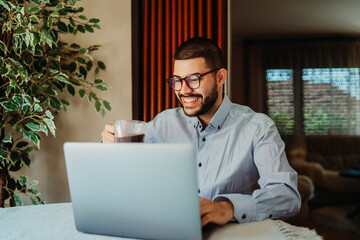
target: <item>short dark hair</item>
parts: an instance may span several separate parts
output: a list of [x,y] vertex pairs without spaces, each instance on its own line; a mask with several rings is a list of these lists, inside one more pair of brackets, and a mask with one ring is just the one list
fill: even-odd
[[218,68],[226,68],[226,67],[221,49],[218,46],[213,40],[203,37],[194,37],[182,43],[177,49],[174,55],[173,60],[184,60],[202,57],[205,59],[205,62],[209,68],[213,69]]

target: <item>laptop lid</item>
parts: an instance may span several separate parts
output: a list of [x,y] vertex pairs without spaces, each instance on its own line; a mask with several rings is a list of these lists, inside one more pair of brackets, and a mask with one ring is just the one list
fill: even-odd
[[97,143],[64,143],[64,149],[69,185],[75,220],[77,230],[84,232],[137,238],[154,239],[201,239],[201,222],[199,206],[196,170],[196,154],[195,147],[190,144],[162,144],[128,143],[107,144]]

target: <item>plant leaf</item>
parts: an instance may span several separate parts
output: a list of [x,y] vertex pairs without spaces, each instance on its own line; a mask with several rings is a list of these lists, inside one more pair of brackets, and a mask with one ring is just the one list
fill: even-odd
[[44,123],[40,121],[39,123],[40,129],[40,131],[44,132],[47,136],[48,134],[48,129]]
[[2,142],[7,143],[11,143],[12,141],[12,136],[10,133],[8,134],[3,138]]
[[85,59],[81,58],[82,57],[77,57],[76,60],[81,63],[83,64],[87,64],[86,63]]
[[34,111],[39,112],[43,111],[43,109],[39,104],[35,104],[34,107]]
[[98,78],[96,78],[94,82],[95,84],[102,83],[104,81],[102,79]]
[[97,112],[99,112],[101,107],[101,103],[98,101],[96,101],[95,104],[95,108]]
[[38,23],[39,21],[38,17],[34,15],[33,15],[29,17],[29,20],[35,23]]
[[103,103],[106,109],[110,111],[111,110],[111,106],[109,102],[105,100],[103,100]]
[[57,27],[58,27],[60,31],[65,32],[67,33],[68,31],[67,25],[63,22],[59,21],[57,23]]
[[[23,204],[21,198],[15,193],[13,193],[14,198],[16,202],[19,206],[22,206]],[[35,0],[31,0],[33,1]]]
[[30,6],[27,10],[29,14],[36,12],[40,10],[40,8],[36,7],[30,8]]
[[85,33],[85,29],[83,25],[77,25],[77,30],[83,33]]
[[53,120],[52,119],[44,118],[43,121],[45,122],[53,136],[55,137],[55,132],[56,128]]
[[58,110],[60,110],[61,106],[61,102],[56,98],[54,97],[50,97],[50,106],[55,109]]
[[102,61],[98,61],[98,67],[101,69],[105,70],[105,65]]
[[87,73],[86,69],[82,66],[79,67],[79,71],[85,78],[87,74]]
[[81,89],[79,91],[79,96],[82,98],[85,94],[85,90]]
[[49,110],[46,110],[45,113],[48,118],[52,120],[54,118],[52,114]]
[[23,151],[26,153],[28,153],[36,149],[34,148],[36,147],[28,147]]
[[20,106],[24,104],[22,103],[24,103],[22,98],[18,96],[13,96],[12,99]]
[[32,103],[32,98],[28,95],[27,94],[23,94],[22,96],[25,101],[30,105],[32,105],[33,101]]
[[11,101],[4,101],[6,102],[1,102],[0,105],[1,105],[7,110],[11,111],[15,111],[19,109],[19,106],[13,102]]
[[67,84],[67,89],[69,93],[73,96],[75,95],[75,91],[74,87],[70,84]]
[[88,21],[92,23],[96,23],[100,22],[100,20],[95,18],[93,18]]
[[85,25],[85,29],[89,32],[93,33],[94,32],[93,28],[89,25]]
[[36,180],[30,180],[29,183],[30,186],[34,186],[38,184],[40,182]]
[[69,102],[64,99],[61,99],[60,102],[65,105],[69,106],[71,104]]
[[68,66],[68,68],[70,72],[74,72],[76,70],[77,66],[76,62],[71,62]]
[[40,195],[39,191],[35,189],[31,188],[27,190],[29,191],[29,192],[36,196]]
[[13,33],[14,35],[18,35],[26,33],[25,32],[25,31],[22,27],[18,26],[19,27],[16,27]]
[[75,43],[74,43],[70,45],[71,48],[78,49],[80,48],[80,45],[79,45]]
[[[28,154],[27,150],[26,152],[22,153],[20,156],[22,162],[26,164],[25,165],[29,166],[31,162],[31,161],[28,155]],[[34,149],[36,148],[32,147],[33,150],[36,150]]]
[[62,76],[58,75],[54,77],[59,80],[61,82],[65,83],[69,83],[69,81],[65,78]]
[[75,5],[77,0],[70,0],[68,1],[73,7]]
[[28,145],[29,143],[24,141],[20,141],[22,142],[18,142],[16,145],[16,148],[20,148],[19,149],[24,147]]
[[10,12],[10,9],[8,5],[1,0],[0,1],[0,5],[1,5]]
[[26,104],[22,106],[22,111],[25,115],[28,111],[29,113],[29,111],[31,107],[29,104]]
[[82,54],[87,53],[88,50],[86,48],[82,48],[78,50],[78,53]]
[[36,124],[29,122],[31,123],[28,123],[24,126],[28,127],[31,131],[40,131],[40,126]]
[[40,144],[40,140],[38,136],[39,135],[34,134],[36,133],[30,132],[29,131],[29,136],[31,141],[39,148],[37,149],[40,149],[40,145],[38,144]]
[[20,186],[24,186],[27,182],[28,181],[27,177],[22,175],[22,176],[19,177],[18,182],[20,185]]
[[101,85],[98,85],[95,87],[102,91],[107,91],[109,90],[105,87]]
[[4,158],[4,159],[8,158],[8,153],[3,146],[0,145],[0,157]]

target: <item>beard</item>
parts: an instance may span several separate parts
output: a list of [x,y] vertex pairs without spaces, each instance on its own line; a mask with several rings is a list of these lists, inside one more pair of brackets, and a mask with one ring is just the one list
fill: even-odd
[[185,109],[181,100],[181,97],[185,97],[185,96],[186,95],[180,95],[178,96],[178,100],[183,109],[184,113],[188,116],[191,117],[195,116],[199,116],[203,115],[208,112],[215,103],[217,101],[218,95],[217,87],[215,84],[211,91],[207,96],[203,97],[202,95],[198,94],[188,94],[186,97],[197,97],[202,98],[203,101],[199,110],[194,113],[190,114],[188,114],[185,110]]

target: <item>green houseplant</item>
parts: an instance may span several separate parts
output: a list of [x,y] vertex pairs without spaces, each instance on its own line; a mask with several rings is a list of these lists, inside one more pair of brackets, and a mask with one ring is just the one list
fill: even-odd
[[[40,148],[41,135],[50,133],[55,136],[56,129],[53,116],[66,108],[70,103],[64,98],[68,95],[77,95],[81,98],[86,98],[95,105],[95,110],[104,116],[106,110],[112,109],[109,102],[100,98],[94,90],[107,91],[109,85],[98,77],[99,71],[105,69],[104,63],[92,57],[91,53],[99,48],[99,44],[84,48],[75,43],[69,45],[60,39],[63,34],[93,33],[95,29],[100,29],[99,20],[95,18],[89,19],[81,13],[85,9],[76,6],[77,0],[0,0],[0,107],[1,119],[0,128],[1,132],[0,153],[0,207],[22,205],[22,196],[28,197],[33,204],[43,204],[44,202],[39,193],[33,186],[37,184],[37,180],[30,180],[25,176],[15,177],[11,173],[31,164],[29,153]],[[91,70],[95,76],[91,81],[86,77]]]

